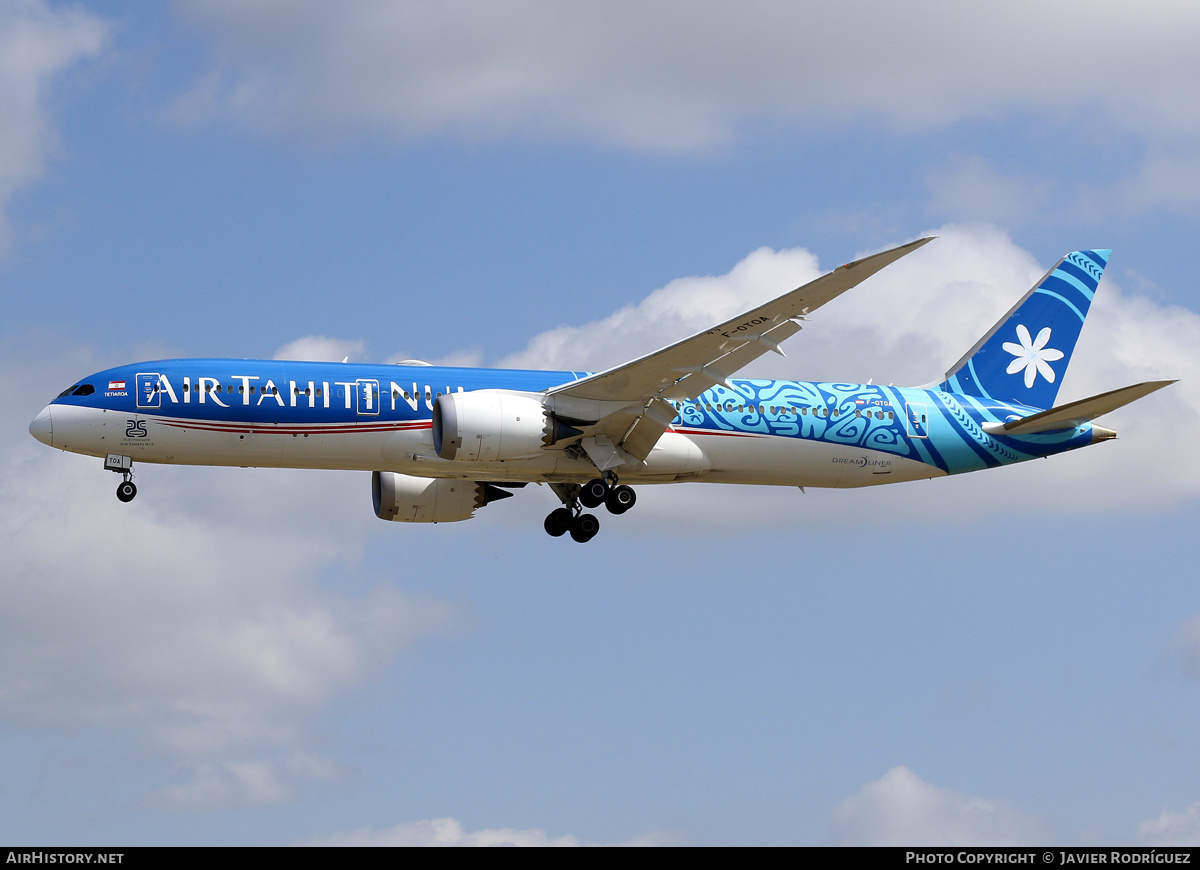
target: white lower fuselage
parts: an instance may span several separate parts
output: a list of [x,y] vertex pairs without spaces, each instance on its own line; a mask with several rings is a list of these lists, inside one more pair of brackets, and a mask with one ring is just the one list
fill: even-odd
[[[435,452],[429,421],[377,421],[336,425],[226,422],[55,404],[52,408],[52,447],[99,457],[114,454],[129,456],[136,463],[377,471],[393,471],[414,476],[502,481],[580,482],[596,475],[595,467],[585,456],[550,449],[533,458],[494,462],[443,461]],[[616,469],[621,481],[632,484],[695,481],[738,484],[829,487],[853,487],[942,476],[946,473],[925,463],[866,448],[751,432],[677,432],[667,430],[644,463]]]

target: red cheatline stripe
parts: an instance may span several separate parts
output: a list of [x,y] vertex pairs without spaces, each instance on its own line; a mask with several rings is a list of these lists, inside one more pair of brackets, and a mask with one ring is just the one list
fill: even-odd
[[694,435],[708,435],[734,437],[769,437],[769,433],[748,433],[701,429],[675,427],[671,427],[670,431],[681,434]]
[[256,424],[221,424],[204,421],[171,420],[160,418],[153,418],[156,423],[174,428],[192,429],[202,431],[248,434],[345,434],[408,431],[412,431],[432,428],[432,421],[418,421],[395,423],[350,424],[335,426],[315,424],[311,426]]

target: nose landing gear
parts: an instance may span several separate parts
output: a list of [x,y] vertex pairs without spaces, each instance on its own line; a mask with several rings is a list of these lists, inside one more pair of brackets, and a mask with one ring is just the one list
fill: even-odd
[[104,468],[122,475],[122,481],[117,487],[116,496],[122,503],[127,503],[133,500],[137,493],[137,487],[132,481],[133,476],[132,467],[132,457],[113,454],[109,454],[105,459]]

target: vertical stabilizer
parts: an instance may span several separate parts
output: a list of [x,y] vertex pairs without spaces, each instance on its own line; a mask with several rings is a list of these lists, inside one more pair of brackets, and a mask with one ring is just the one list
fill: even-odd
[[1095,292],[1111,252],[1107,250],[1081,250],[1064,257],[948,372],[940,390],[1016,402],[1038,408],[1052,408]]

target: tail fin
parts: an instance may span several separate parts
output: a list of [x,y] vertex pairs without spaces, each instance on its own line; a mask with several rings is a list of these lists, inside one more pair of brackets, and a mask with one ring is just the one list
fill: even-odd
[[1111,250],[1081,250],[1066,255],[948,372],[940,390],[1018,402],[1032,407],[1052,408],[1099,281],[1110,256]]

